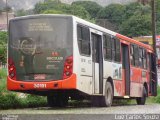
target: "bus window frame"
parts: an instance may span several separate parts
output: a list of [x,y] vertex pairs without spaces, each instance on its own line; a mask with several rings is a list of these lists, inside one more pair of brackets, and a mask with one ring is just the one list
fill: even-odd
[[[103,57],[105,61],[110,61],[111,62],[112,61],[112,42],[111,42],[111,35],[107,33],[103,33],[103,42],[102,43],[103,43]],[[108,35],[110,38],[109,40],[110,41],[110,48],[108,46],[106,46],[105,42],[106,43],[106,39],[104,39],[104,36]],[[105,57],[105,54],[107,55],[107,52],[106,51],[108,51],[108,49],[110,49],[110,58]],[[107,50],[106,49],[107,49]],[[104,52],[105,52],[105,53]]]
[[[78,23],[77,23],[76,27],[77,33],[77,38],[78,48],[80,55],[87,57],[91,57],[92,52],[91,48],[91,39],[90,30],[88,26]],[[80,38],[79,38],[78,34],[79,36],[78,27],[81,27],[81,30],[83,28],[87,28],[88,30],[89,36],[89,40],[82,40],[84,39]],[[88,46],[90,47],[89,50],[89,54],[86,54],[82,53],[82,42],[84,41],[86,41],[84,42],[89,41],[86,43],[90,44]],[[80,48],[79,43],[81,40],[81,46]],[[81,34],[82,36],[82,31]]]

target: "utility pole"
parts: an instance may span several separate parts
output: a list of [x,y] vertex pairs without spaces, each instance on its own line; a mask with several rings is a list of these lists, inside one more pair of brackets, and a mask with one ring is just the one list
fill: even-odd
[[8,0],[6,0],[6,12],[7,24],[7,32],[8,30]]
[[153,44],[153,48],[156,55],[156,25],[155,16],[156,18],[155,13],[155,0],[151,0],[152,12],[152,32]]
[[[155,10],[155,0],[151,0],[152,14],[152,33],[153,43],[153,47],[155,55],[154,58],[154,62],[157,63],[157,58],[156,45],[156,23],[155,19],[156,21]],[[156,88],[157,90],[157,81],[158,83],[157,78],[157,70],[156,63],[154,67],[156,67],[155,70],[155,81],[156,81],[153,86],[154,86],[154,89],[156,92],[155,91],[154,95],[157,95],[157,91]]]

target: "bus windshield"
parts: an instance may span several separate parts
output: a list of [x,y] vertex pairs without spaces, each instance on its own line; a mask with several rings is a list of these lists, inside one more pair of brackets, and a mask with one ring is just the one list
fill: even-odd
[[[33,80],[59,80],[63,78],[63,72],[64,62],[67,57],[72,55],[73,54],[73,50],[72,43],[73,43],[71,22],[70,22],[69,18],[62,18],[46,17],[42,17],[38,16],[40,17],[29,18],[25,18],[13,20],[10,21],[9,32],[10,36],[9,41],[9,47],[8,58],[15,64],[17,81],[18,80],[22,80],[26,81]],[[71,32],[66,32],[69,31]]]

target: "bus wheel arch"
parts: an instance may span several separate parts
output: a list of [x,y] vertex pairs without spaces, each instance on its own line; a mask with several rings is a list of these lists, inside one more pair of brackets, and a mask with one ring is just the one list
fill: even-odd
[[110,77],[109,76],[106,82],[110,82],[112,86],[113,91],[114,89],[113,79]]
[[146,90],[146,94],[147,92],[146,97],[148,97],[148,86],[146,82],[145,81],[143,85]]
[[109,77],[105,82],[104,88],[105,86],[104,91],[104,96],[102,98],[102,102],[101,100],[102,105],[100,106],[110,107],[112,105],[114,92],[114,88],[113,81],[111,77]]
[[143,85],[142,96],[141,97],[137,97],[136,100],[137,104],[140,105],[145,105],[146,99],[146,98],[148,95],[148,90],[147,83],[144,83]]

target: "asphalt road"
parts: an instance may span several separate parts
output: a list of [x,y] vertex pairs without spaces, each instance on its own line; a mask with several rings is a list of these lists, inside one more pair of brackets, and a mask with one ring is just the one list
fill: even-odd
[[107,107],[109,108],[103,107],[74,107],[58,108],[42,107],[38,108],[34,108],[18,109],[0,110],[0,114],[160,114],[160,104],[148,104],[146,105],[126,105]]
[[[75,107],[57,108],[44,107],[36,108],[19,109],[1,110],[0,109],[0,114],[3,116],[1,117],[2,119],[7,116],[4,115],[16,115],[13,117],[15,117],[19,118],[14,120],[36,120],[37,116],[38,118],[38,120],[51,120],[49,119],[58,120],[98,120],[126,120],[130,119],[125,115],[133,114],[131,115],[136,115],[135,117],[137,118],[133,119],[133,116],[131,120],[140,120],[144,119],[145,120],[153,120],[150,118],[154,118],[154,120],[160,120],[160,104],[155,104],[139,105],[134,105],[136,104],[132,105],[114,106],[110,107],[106,108],[107,107]],[[157,114],[159,116],[143,116],[148,114],[153,115]]]

